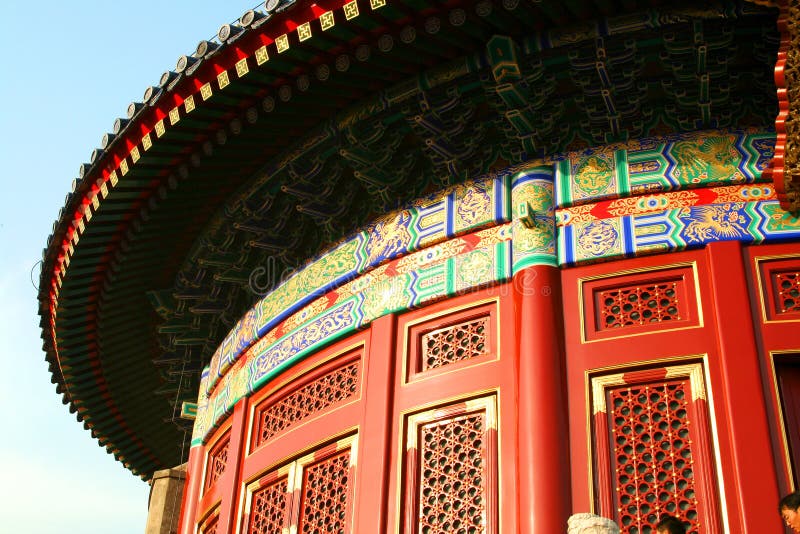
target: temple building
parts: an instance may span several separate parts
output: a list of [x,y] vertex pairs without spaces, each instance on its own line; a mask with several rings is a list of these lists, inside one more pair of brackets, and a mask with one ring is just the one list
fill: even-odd
[[572,513],[589,512],[612,519],[625,534],[650,534],[663,514],[678,516],[692,533],[779,533],[778,498],[800,484],[800,93],[800,3],[792,1],[560,0],[268,0],[186,55],[120,117],[76,177],[44,250],[39,299],[43,341],[56,390],[93,438],[134,475],[153,482],[149,531],[191,534],[308,533],[562,533]]

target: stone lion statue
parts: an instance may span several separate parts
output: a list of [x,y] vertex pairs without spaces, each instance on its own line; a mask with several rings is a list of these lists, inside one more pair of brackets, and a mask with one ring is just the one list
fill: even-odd
[[568,522],[568,534],[619,534],[620,530],[617,524],[610,519],[589,513],[578,513],[569,517]]

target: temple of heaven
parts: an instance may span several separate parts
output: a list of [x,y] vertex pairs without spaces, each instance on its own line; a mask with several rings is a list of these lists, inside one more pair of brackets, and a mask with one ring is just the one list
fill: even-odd
[[118,119],[80,170],[44,248],[39,297],[42,337],[56,392],[98,443],[137,477],[174,481],[173,512],[156,517],[157,531],[185,534],[314,533],[563,533],[570,515],[586,511],[612,519],[625,534],[649,534],[663,515],[677,516],[692,533],[783,533],[776,507],[781,495],[800,488],[800,3],[794,1],[552,0],[268,0],[188,53]]

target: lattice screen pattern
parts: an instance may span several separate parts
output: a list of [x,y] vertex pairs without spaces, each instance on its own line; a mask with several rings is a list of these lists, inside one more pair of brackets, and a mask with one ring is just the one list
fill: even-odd
[[488,339],[490,324],[490,319],[488,315],[429,332],[421,336],[422,349],[420,370],[426,371],[485,354],[489,352],[489,343]]
[[648,534],[654,531],[660,513],[674,515],[691,524],[690,532],[699,532],[700,521],[695,490],[692,429],[689,409],[690,387],[688,378],[640,385],[608,389],[609,425],[613,447],[611,458],[614,480],[614,502],[618,515],[617,519],[624,532]]
[[359,392],[360,360],[342,366],[314,380],[300,389],[259,410],[256,416],[257,428],[254,434],[253,448],[255,449],[276,435],[332,406],[352,398]]

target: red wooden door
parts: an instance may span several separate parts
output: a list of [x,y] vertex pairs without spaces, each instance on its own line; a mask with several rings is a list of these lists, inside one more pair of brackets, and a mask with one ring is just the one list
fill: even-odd
[[390,511],[387,531],[408,533],[421,531],[444,532],[460,530],[491,533],[516,531],[515,472],[516,425],[513,314],[511,295],[503,295],[502,287],[470,294],[402,315],[398,319],[394,384],[393,432],[390,468]]
[[779,522],[773,512],[777,495],[755,330],[750,315],[744,255],[738,243],[716,243],[703,250],[641,258],[565,270],[562,274],[570,411],[570,426],[574,511],[593,511],[616,520],[625,532],[651,532],[661,514],[677,515],[695,532],[759,532]]

